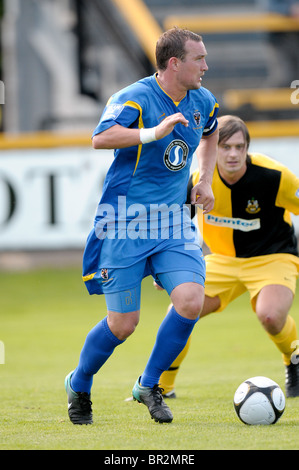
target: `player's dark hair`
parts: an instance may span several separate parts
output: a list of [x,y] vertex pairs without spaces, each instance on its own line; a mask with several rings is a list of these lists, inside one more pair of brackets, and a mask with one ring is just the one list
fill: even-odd
[[248,129],[245,123],[242,119],[237,116],[229,115],[222,116],[218,119],[219,137],[218,144],[226,141],[236,133],[236,132],[241,131],[244,137],[248,148],[250,143],[250,137]]
[[202,37],[194,32],[176,27],[175,27],[163,33],[158,40],[156,46],[156,62],[158,70],[166,70],[168,62],[171,57],[175,57],[181,60],[184,60],[186,52],[185,49],[185,44],[187,40],[190,40],[198,42],[202,42]]

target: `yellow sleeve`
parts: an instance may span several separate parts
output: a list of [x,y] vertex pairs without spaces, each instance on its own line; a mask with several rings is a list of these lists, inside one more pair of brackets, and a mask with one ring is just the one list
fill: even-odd
[[280,207],[284,208],[289,211],[296,215],[299,215],[299,178],[291,172],[288,168],[284,167],[282,171],[280,184],[279,189],[276,200],[276,205]]
[[276,205],[285,209],[297,215],[299,214],[299,178],[284,165],[276,160],[273,159],[263,154],[256,153],[252,153],[251,156],[252,160],[255,165],[259,165],[274,169],[281,173],[281,179],[279,188],[276,199]]

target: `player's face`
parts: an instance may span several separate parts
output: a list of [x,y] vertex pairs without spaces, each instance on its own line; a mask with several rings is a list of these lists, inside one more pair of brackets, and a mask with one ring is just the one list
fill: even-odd
[[207,52],[204,45],[202,41],[198,42],[190,40],[185,42],[185,50],[186,52],[184,60],[178,60],[178,79],[181,86],[185,88],[185,90],[196,89],[200,88],[202,80],[202,77],[208,68],[205,58],[206,59]]
[[217,165],[221,176],[230,183],[233,183],[237,181],[242,177],[246,170],[247,145],[242,131],[238,131],[225,141],[220,143],[218,146]]

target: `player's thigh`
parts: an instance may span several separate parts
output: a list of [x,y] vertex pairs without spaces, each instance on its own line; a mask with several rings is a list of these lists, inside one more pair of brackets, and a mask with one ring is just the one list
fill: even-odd
[[[257,301],[259,298],[259,306],[264,305],[268,301],[274,309],[275,305],[274,299],[276,298],[278,303],[276,307],[284,305],[283,309],[287,309],[291,298],[295,295],[296,287],[296,283],[298,275],[298,262],[296,256],[285,254],[275,254],[251,258],[244,262],[242,278],[250,295],[253,310],[256,311],[257,305]],[[287,288],[286,293],[279,301],[275,292],[275,288],[263,289],[269,286],[281,286]],[[273,301],[271,300],[271,293],[273,294]],[[262,296],[258,295],[263,291]]]
[[195,250],[187,250],[185,244],[175,244],[173,240],[169,240],[169,245],[162,251],[151,256],[150,263],[151,272],[157,283],[161,286],[171,295],[172,290],[179,285],[184,283],[191,282],[202,285],[204,285],[205,277],[205,261],[200,246]]
[[141,281],[137,286],[123,290],[118,292],[108,293],[105,294],[105,298],[107,306],[107,319],[108,325],[112,333],[120,340],[124,340],[134,332],[137,325],[138,325],[140,313],[140,305]]
[[285,323],[286,318],[292,305],[294,296],[292,290],[288,287],[281,285],[276,285],[274,284],[263,287],[257,296],[255,308],[257,316],[263,324],[275,327],[277,332],[281,331]]
[[161,253],[155,254],[151,259],[152,270],[157,280],[169,294],[173,303],[174,307],[179,314],[188,318],[196,318],[203,307],[204,294],[205,264],[201,249],[188,252],[183,245],[169,248]]
[[140,308],[141,287],[145,266],[145,261],[141,261],[132,266],[125,268],[109,268],[109,279],[111,279],[111,283],[107,283],[103,287],[108,314],[108,325],[112,332],[120,339],[124,339],[134,332],[139,320]]
[[[186,318],[191,319],[196,319],[200,314],[202,310],[204,302],[204,286],[200,278],[196,278],[198,277],[193,273],[187,272],[178,272],[172,273],[167,273],[168,277],[172,275],[178,280],[178,284],[172,289],[170,296],[175,309],[180,315]],[[190,283],[186,281],[187,277],[186,274],[193,274],[193,279]],[[182,282],[183,278],[185,280]],[[163,274],[162,277],[163,280]]]
[[210,297],[206,295],[205,296],[203,308],[200,314],[200,318],[202,318],[207,315],[211,313],[219,311],[219,310],[221,306],[221,300],[219,296],[218,295],[211,297]]

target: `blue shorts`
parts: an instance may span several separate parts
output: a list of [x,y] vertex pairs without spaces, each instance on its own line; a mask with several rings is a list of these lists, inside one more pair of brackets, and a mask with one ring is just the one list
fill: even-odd
[[176,248],[175,252],[170,250],[157,253],[148,259],[144,259],[126,268],[106,268],[103,270],[102,290],[105,295],[108,310],[122,313],[139,310],[140,306],[141,281],[146,276],[151,274],[157,283],[165,289],[169,295],[174,288],[179,285],[188,282],[194,282],[204,286],[205,278],[205,263],[201,249],[194,252],[179,252]]
[[[125,313],[140,310],[141,281],[138,286],[114,293],[104,293],[108,311],[115,311],[121,313]],[[178,285],[189,282],[194,282],[204,286],[204,280],[201,275],[190,271],[174,271],[176,272],[161,273],[157,275],[156,282],[165,289],[170,296],[171,291]],[[120,277],[127,274],[121,272],[123,269],[118,269],[117,277]]]

